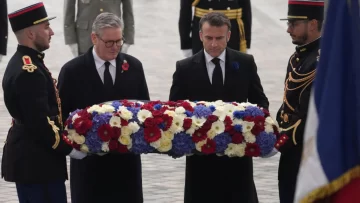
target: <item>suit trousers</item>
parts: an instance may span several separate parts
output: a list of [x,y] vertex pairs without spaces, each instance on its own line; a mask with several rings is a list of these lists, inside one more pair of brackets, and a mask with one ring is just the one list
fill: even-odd
[[17,192],[19,200],[19,203],[67,203],[67,199],[65,183],[62,179],[62,181],[56,181],[48,183],[40,184],[34,184],[16,183]]

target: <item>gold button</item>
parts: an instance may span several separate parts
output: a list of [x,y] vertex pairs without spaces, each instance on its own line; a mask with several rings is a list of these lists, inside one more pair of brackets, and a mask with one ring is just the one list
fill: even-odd
[[103,12],[103,9],[101,7],[100,12]]
[[5,39],[7,39],[7,36],[5,36]]
[[209,8],[209,10],[213,10],[213,8]]
[[227,10],[230,10],[230,7],[227,7]]
[[297,63],[299,60],[299,58],[296,58]]

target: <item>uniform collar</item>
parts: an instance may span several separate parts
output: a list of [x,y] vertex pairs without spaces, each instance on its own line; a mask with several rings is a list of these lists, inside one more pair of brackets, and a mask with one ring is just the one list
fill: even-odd
[[32,58],[37,58],[41,60],[43,60],[45,56],[45,54],[37,51],[37,50],[31,48],[26,46],[20,45],[19,44],[17,50],[23,54],[25,55],[29,55]]
[[315,40],[307,44],[299,46],[296,47],[296,53],[300,55],[301,56],[311,52],[315,50],[318,50],[320,45],[320,41],[321,37],[320,37]]

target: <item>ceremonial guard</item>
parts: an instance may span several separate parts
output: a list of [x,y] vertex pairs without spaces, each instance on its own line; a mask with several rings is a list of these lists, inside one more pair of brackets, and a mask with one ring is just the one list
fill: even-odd
[[[251,40],[252,13],[250,0],[186,0],[181,0],[181,4],[179,22],[179,30],[180,34],[181,50],[183,50],[185,56],[188,57],[198,52],[204,48],[199,37],[199,21],[207,13],[216,11],[224,13],[231,21],[231,37],[228,42],[228,47],[242,52],[246,52],[246,50],[250,48]],[[195,7],[194,16],[192,20],[192,7]]]
[[43,3],[38,3],[14,12],[8,15],[12,29],[15,34],[19,44],[15,53],[10,60],[8,65],[5,71],[2,83],[6,108],[13,119],[4,147],[1,168],[1,175],[7,182],[15,182],[20,203],[66,203],[67,199],[66,196],[65,181],[67,178],[66,155],[70,155],[73,158],[80,159],[84,158],[86,154],[76,150],[66,143],[61,134],[62,127],[61,108],[61,104],[54,79],[44,63],[44,55],[42,52],[50,47],[50,38],[54,34],[48,21],[56,17],[48,17],[45,9]]
[[119,17],[123,19],[124,27],[123,33],[125,42],[122,47],[121,50],[122,53],[127,53],[128,49],[130,45],[134,44],[134,23],[133,4],[133,0],[64,0],[64,30],[65,44],[70,46],[72,52],[75,56],[83,54],[87,52],[89,48],[93,46],[90,36],[92,30],[92,26],[95,19],[100,13],[108,12],[113,13]]
[[300,165],[303,146],[303,137],[306,121],[311,90],[313,82],[315,78],[316,69],[320,55],[320,48],[321,30],[323,18],[323,13],[324,1],[320,0],[302,0],[296,1],[290,0],[288,7],[288,18],[284,19],[288,21],[288,27],[287,31],[292,38],[293,44],[297,45],[295,53],[290,58],[288,64],[285,81],[283,103],[277,114],[277,120],[281,128],[281,132],[277,142],[276,147],[281,153],[278,173],[280,202],[283,203],[292,203],[294,196],[296,185],[297,176]]
[[5,0],[0,0],[0,38],[0,62],[2,57],[2,56],[6,55],[7,48],[8,32],[8,26],[7,7],[7,1]]

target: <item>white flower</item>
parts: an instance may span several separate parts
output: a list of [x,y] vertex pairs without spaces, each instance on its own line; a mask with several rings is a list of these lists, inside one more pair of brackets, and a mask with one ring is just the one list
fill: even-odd
[[131,135],[133,131],[127,126],[123,126],[121,129],[121,136],[130,136]]
[[150,143],[150,146],[154,147],[156,149],[160,147],[161,143],[160,144],[160,139],[158,139],[158,140]]
[[137,131],[141,128],[140,127],[136,122],[130,122],[127,127],[134,133],[139,132]]
[[102,148],[101,148],[103,152],[109,152],[109,147],[108,142],[104,142],[102,145]]
[[214,139],[216,136],[217,135],[219,134],[214,130],[213,131],[212,129],[207,132],[207,137],[210,139]]
[[151,118],[153,117],[151,112],[147,110],[143,109],[139,111],[137,115],[137,117],[141,124],[142,123],[147,119],[145,118]]
[[221,100],[218,100],[214,102],[215,106],[224,106],[226,103]]
[[178,114],[184,114],[186,112],[185,108],[181,107],[177,107],[175,110],[175,113]]
[[133,113],[130,111],[125,107],[121,106],[118,111],[119,113],[120,111],[120,117],[127,121],[131,119],[133,117]]
[[243,102],[241,103],[240,104],[240,105],[246,108],[246,107],[251,106],[258,107],[256,106],[258,105],[247,102]]
[[116,127],[121,128],[121,121],[120,117],[116,116],[112,116],[109,122],[109,123],[111,127]]
[[244,111],[245,109],[245,107],[240,104],[237,105],[239,106],[234,106],[233,111]]
[[184,121],[182,117],[176,116],[174,117],[173,118],[172,123],[169,129],[169,130],[175,134],[183,131],[184,129],[183,130],[183,125]]
[[265,126],[265,132],[268,133],[273,133],[274,131],[273,126],[268,124],[266,125]]
[[246,154],[245,153],[246,144],[242,143],[243,144],[236,144],[230,143],[227,148],[224,153],[226,153],[224,154],[230,157],[242,157]]
[[205,140],[203,140],[195,144],[197,151],[201,152],[201,150],[202,146],[206,144],[207,140],[206,138]]
[[110,105],[104,104],[105,105],[101,105],[103,106],[101,107],[104,113],[106,112],[111,113],[115,111],[115,108],[114,107]]
[[243,121],[244,122],[242,119],[234,119],[232,123],[232,126],[237,125],[243,125]]
[[218,120],[219,121],[214,121],[216,122],[212,123],[211,130],[215,131],[217,133],[215,134],[220,134],[224,132],[225,131],[225,127],[224,122],[222,122]]
[[206,122],[206,118],[201,117],[203,118],[197,118],[196,116],[192,116],[191,118],[192,120],[192,124],[193,124],[198,127],[200,127]]
[[96,111],[97,113],[98,111],[101,107],[98,105],[94,105],[89,108],[87,110],[88,113],[92,113]]
[[192,126],[185,132],[188,134],[192,135],[195,131],[196,129],[196,125],[192,124]]
[[172,148],[172,144],[171,140],[165,137],[162,137],[160,140],[160,146],[156,149],[160,152],[167,152],[171,150]]
[[87,145],[83,144],[80,146],[80,151],[87,153],[89,152],[89,149]]
[[173,133],[169,131],[165,131],[163,132],[162,130],[162,136],[161,134],[162,138],[166,138],[170,140],[173,140],[174,138],[174,133]]
[[254,136],[251,132],[247,132],[243,134],[244,137],[246,142],[249,143],[255,143],[256,141],[256,139],[255,134]]
[[242,125],[242,131],[243,133],[250,132],[254,126],[256,124],[253,122],[243,121],[242,123],[243,127]]
[[77,114],[73,115],[72,120],[73,123],[77,118],[81,117],[76,113]]
[[173,111],[167,110],[163,113],[169,115],[171,117],[173,117],[177,114]]
[[118,140],[121,144],[125,145],[129,145],[132,144],[132,140],[130,136],[122,135],[121,135]]
[[78,144],[84,144],[85,142],[85,137],[76,133],[72,135],[73,141]]
[[213,115],[217,116],[218,117],[220,121],[224,121],[227,114],[224,108],[225,107],[220,106],[218,107],[216,107],[215,112],[214,110]]

